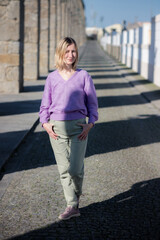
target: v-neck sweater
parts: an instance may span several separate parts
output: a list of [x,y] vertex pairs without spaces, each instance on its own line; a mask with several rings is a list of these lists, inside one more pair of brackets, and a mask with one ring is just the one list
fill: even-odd
[[94,85],[91,77],[87,71],[81,69],[77,69],[73,75],[67,80],[63,79],[57,69],[48,75],[45,85],[39,113],[41,124],[48,122],[50,119],[62,121],[63,120],[74,120],[83,118],[88,117],[88,123],[93,123],[98,120],[98,106],[96,93]]

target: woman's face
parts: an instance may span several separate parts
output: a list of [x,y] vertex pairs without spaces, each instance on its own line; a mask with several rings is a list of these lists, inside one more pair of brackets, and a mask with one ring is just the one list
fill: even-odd
[[76,45],[72,44],[68,46],[65,53],[64,57],[64,61],[66,65],[72,65],[76,60],[77,55],[75,46]]

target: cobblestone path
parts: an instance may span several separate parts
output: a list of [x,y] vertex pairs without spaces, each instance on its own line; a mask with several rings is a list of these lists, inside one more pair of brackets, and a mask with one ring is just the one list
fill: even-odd
[[38,123],[35,128],[28,136],[8,163],[5,168],[5,173],[1,173],[0,192],[0,239],[54,239],[70,239],[99,240],[103,239],[110,240],[141,240],[160,240],[160,121],[159,112],[151,104],[146,101],[136,88],[132,87],[123,75],[122,77],[119,64],[107,57],[95,41],[91,41],[87,43],[86,48],[80,62],[80,67],[84,68],[92,75],[96,89],[99,103],[99,120],[90,133],[87,151],[85,161],[85,175],[83,193],[80,203],[80,208],[81,216],[67,221],[58,221],[57,217],[66,207],[56,165],[48,139],[49,138]]

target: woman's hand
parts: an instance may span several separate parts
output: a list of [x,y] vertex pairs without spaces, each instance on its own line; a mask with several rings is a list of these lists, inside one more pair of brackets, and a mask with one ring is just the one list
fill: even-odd
[[44,129],[46,130],[50,137],[56,140],[59,138],[57,138],[58,136],[54,131],[54,126],[50,123],[44,123],[43,126]]
[[90,124],[77,124],[83,127],[83,131],[81,133],[78,137],[79,140],[85,140],[87,137],[90,130],[93,126],[93,123],[88,123]]

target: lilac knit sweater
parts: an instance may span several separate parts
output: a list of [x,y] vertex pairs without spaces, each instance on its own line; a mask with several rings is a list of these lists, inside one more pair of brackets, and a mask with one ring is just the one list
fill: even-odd
[[47,78],[41,103],[39,115],[40,117],[40,121],[42,124],[48,122],[50,119],[55,120],[72,120],[84,118],[87,116],[89,118],[88,123],[93,123],[98,120],[98,111],[97,113],[98,108],[97,99],[94,85],[90,75],[86,71],[81,69],[77,69],[75,73],[66,81],[62,77],[57,70],[56,70],[49,74]]

